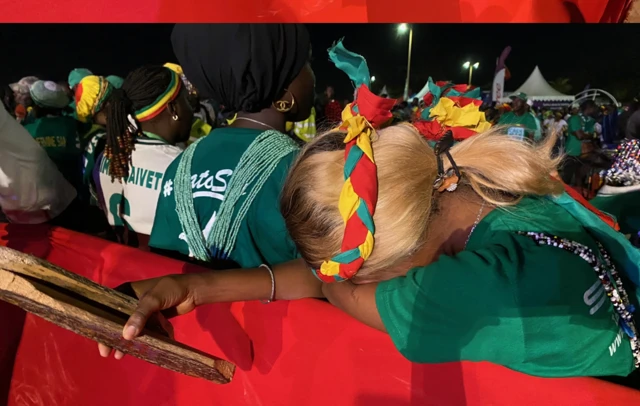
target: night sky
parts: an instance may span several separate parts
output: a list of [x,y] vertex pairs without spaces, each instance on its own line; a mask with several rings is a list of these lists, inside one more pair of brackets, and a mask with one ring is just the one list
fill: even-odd
[[[636,61],[640,60],[640,46],[632,41],[640,39],[640,25],[565,25],[473,24],[414,24],[414,37],[411,84],[413,91],[419,90],[430,76],[437,80],[467,81],[467,72],[460,66],[467,60],[480,62],[480,69],[474,72],[474,84],[488,87],[492,79],[496,58],[507,45],[513,46],[507,62],[513,78],[505,84],[507,89],[515,90],[538,64],[545,78],[550,81],[560,77],[570,77],[574,92],[579,92],[588,84],[609,90],[623,99],[632,97],[640,91],[640,70]],[[85,67],[101,75],[117,74],[122,76],[140,65],[175,61],[169,39],[172,25],[6,25],[0,25],[0,41],[3,45],[5,58],[0,66],[0,83],[9,83],[29,74],[53,80],[64,80],[72,68]],[[346,98],[353,90],[345,74],[337,70],[328,60],[326,49],[336,40],[344,36],[346,48],[366,56],[372,75],[376,76],[374,92],[386,84],[392,92],[402,92],[406,71],[408,36],[397,37],[396,25],[322,24],[309,26],[314,54],[313,66],[319,91],[329,84],[334,85],[339,97]]]

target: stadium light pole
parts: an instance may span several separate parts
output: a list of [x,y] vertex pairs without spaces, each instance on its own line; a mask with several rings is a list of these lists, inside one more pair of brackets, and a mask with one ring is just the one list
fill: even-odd
[[469,70],[469,80],[468,85],[471,86],[472,84],[472,78],[473,70],[479,68],[479,63],[477,62],[472,64],[472,63],[468,61],[463,64],[463,66],[464,68]]
[[413,37],[413,26],[404,23],[399,25],[397,29],[399,35],[403,35],[409,33],[408,55],[407,68],[407,74],[405,83],[404,94],[404,100],[407,100],[409,96],[410,70],[411,66],[412,47]]

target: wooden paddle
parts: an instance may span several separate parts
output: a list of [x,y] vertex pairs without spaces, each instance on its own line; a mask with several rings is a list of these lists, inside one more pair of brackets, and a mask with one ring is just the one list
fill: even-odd
[[8,302],[70,331],[164,368],[191,376],[205,379],[220,384],[229,383],[234,375],[235,365],[174,341],[159,331],[145,329],[141,335],[132,341],[122,339],[122,330],[128,318],[136,310],[137,300],[114,290],[110,289],[37,258],[5,247],[0,247],[0,300]]

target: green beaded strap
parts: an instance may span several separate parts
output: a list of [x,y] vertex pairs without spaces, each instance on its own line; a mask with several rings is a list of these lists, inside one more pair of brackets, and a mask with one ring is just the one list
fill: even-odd
[[199,227],[192,194],[191,169],[193,157],[197,146],[204,138],[200,138],[189,146],[181,155],[174,181],[174,190],[176,206],[179,221],[186,238],[189,249],[197,259],[205,261],[209,259],[209,255],[206,249],[204,237]]
[[[214,258],[227,259],[234,249],[240,227],[254,200],[281,160],[286,156],[299,149],[297,144],[286,135],[274,130],[270,130],[262,133],[257,137],[243,154],[234,171],[228,187],[228,192],[218,211],[211,233],[206,238],[200,230],[195,211],[192,195],[191,163],[196,146],[202,138],[190,146],[183,154],[179,163],[175,183],[175,193],[177,213],[190,250],[197,259],[204,261],[208,261],[212,259],[211,250]],[[236,209],[238,202],[245,193],[246,197],[240,207]]]

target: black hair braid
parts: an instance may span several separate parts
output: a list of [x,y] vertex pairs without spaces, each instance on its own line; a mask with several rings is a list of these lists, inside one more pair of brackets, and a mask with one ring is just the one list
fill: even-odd
[[[162,66],[154,65],[139,68],[131,72],[125,79],[121,89],[114,89],[107,102],[107,116],[105,157],[110,160],[109,173],[113,179],[126,180],[129,175],[131,154],[134,149],[135,138],[142,134],[141,125],[135,118],[135,112],[151,105],[163,93],[167,90],[172,78],[172,71]],[[129,114],[136,122],[137,129],[132,126],[129,120]]]

